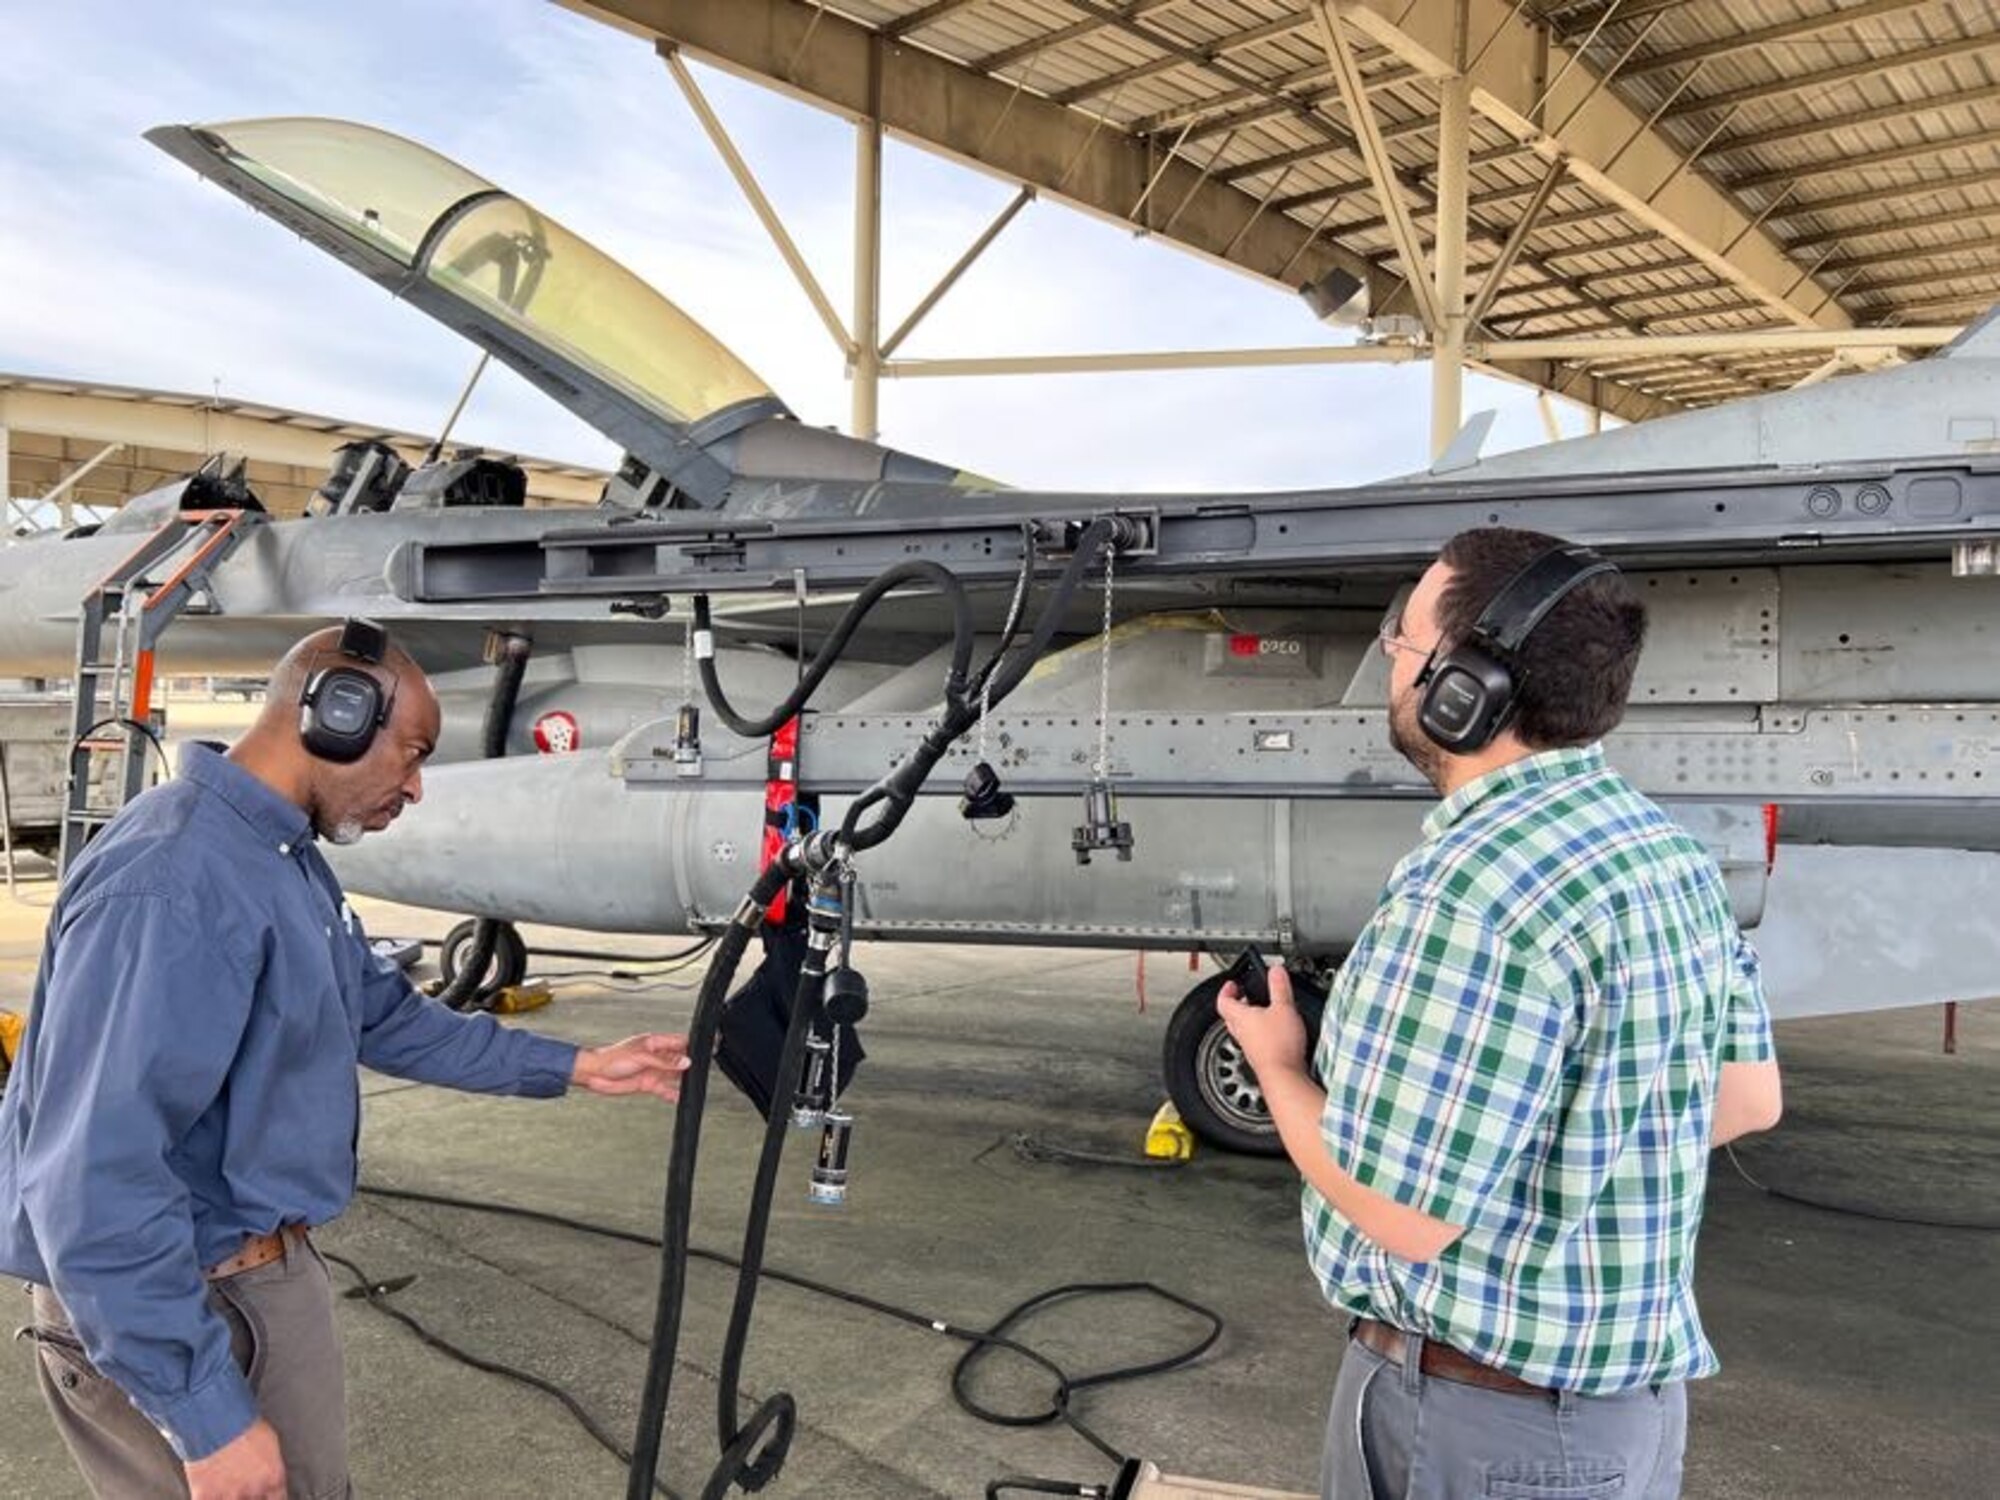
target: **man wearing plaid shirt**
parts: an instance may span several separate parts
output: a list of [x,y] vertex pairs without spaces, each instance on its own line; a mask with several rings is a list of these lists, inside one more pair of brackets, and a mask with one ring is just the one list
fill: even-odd
[[1524,1500],[1669,1500],[1680,1492],[1687,1381],[1718,1369],[1693,1303],[1693,1256],[1710,1148],[1777,1122],[1781,1094],[1759,974],[1711,856],[1607,765],[1598,742],[1622,717],[1644,633],[1645,611],[1627,580],[1608,570],[1569,585],[1502,660],[1512,676],[1513,706],[1486,744],[1451,751],[1432,737],[1423,698],[1458,645],[1493,645],[1481,615],[1562,541],[1496,527],[1455,536],[1380,636],[1390,660],[1390,739],[1445,798],[1426,820],[1424,841],[1401,861],[1340,973],[1327,1006],[1313,1071],[1283,968],[1271,969],[1267,1008],[1225,990],[1217,1007],[1258,1076],[1285,1147],[1304,1177],[1306,1247],[1329,1302],[1353,1320],[1331,1405],[1321,1481],[1326,1498],[1493,1496]]

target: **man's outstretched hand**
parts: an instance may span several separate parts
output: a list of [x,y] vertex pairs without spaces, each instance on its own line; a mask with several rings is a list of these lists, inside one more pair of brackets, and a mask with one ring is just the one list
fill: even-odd
[[652,1094],[669,1102],[678,1099],[681,1076],[689,1066],[685,1036],[677,1034],[644,1034],[602,1047],[580,1049],[571,1076],[572,1083],[600,1095]]

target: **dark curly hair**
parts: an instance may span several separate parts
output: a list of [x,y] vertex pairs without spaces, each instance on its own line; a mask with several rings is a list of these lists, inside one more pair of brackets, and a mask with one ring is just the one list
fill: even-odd
[[[1646,609],[1624,574],[1608,574],[1590,579],[1567,594],[1537,627],[1510,662],[1519,686],[1517,711],[1509,727],[1531,750],[1587,745],[1610,733],[1623,716],[1646,631]],[[1570,544],[1557,537],[1525,530],[1497,527],[1468,530],[1448,540],[1438,557],[1452,572],[1438,602],[1438,623],[1445,648],[1467,639],[1484,609],[1519,571],[1548,551]]]

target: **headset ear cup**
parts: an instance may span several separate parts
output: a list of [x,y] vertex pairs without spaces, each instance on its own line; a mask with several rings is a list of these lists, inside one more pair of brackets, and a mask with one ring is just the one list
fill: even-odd
[[301,695],[300,733],[303,746],[315,757],[337,763],[350,763],[366,755],[387,712],[382,685],[370,674],[349,668],[333,667],[312,675]]
[[1486,747],[1512,715],[1516,701],[1515,684],[1506,663],[1477,644],[1464,643],[1442,656],[1419,704],[1419,726],[1429,739],[1453,754],[1473,754]]

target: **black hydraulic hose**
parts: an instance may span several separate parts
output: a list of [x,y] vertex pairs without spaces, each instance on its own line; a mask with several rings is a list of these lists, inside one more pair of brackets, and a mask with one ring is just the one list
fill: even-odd
[[1069,561],[1027,642],[1014,653],[1014,662],[990,689],[991,700],[997,702],[1009,695],[1021,682],[1047,648],[1060,625],[1063,611],[1080,587],[1091,564],[1114,545],[1123,528],[1119,517],[1105,516],[1094,520],[1079,536]]
[[[850,806],[841,828],[841,838],[854,852],[876,847],[890,837],[909,811],[922,785],[956,740],[977,722],[981,709],[980,698],[947,695],[943,716],[917,748]],[[1026,642],[1007,661],[1008,649],[1004,643],[979,672],[986,706],[1002,701],[1020,684],[1052,640],[1066,610],[1097,556],[1114,545],[1119,529],[1118,517],[1100,517],[1084,530]],[[860,818],[884,802],[888,805],[864,828]]]
[[910,560],[878,574],[852,602],[784,702],[762,718],[747,718],[735,709],[722,690],[711,651],[700,646],[701,637],[711,636],[711,612],[707,596],[698,594],[693,599],[694,628],[697,633],[697,662],[705,694],[712,708],[727,727],[745,738],[761,738],[772,734],[801,710],[845,651],[854,631],[885,594],[909,584],[930,584],[946,597],[954,615],[954,651],[946,689],[947,700],[964,697],[973,646],[969,605],[962,581],[941,566],[926,560]]
[[653,1493],[678,1343],[688,1259],[695,1168],[707,1090],[723,1005],[743,954],[769,906],[792,875],[784,861],[774,861],[759,878],[719,942],[695,1006],[688,1033],[689,1070],[683,1075],[676,1112],[663,1214],[662,1254],[653,1333],[628,1477],[627,1500],[645,1500]]
[[[482,727],[482,756],[488,760],[505,757],[508,733],[533,643],[526,636],[508,635],[503,638],[503,647]],[[477,918],[469,946],[453,976],[436,997],[453,1010],[467,1010],[482,996],[485,975],[496,948],[502,923],[487,917]]]
[[[886,841],[904,819],[925,779],[979,716],[982,705],[968,693],[973,636],[969,604],[962,582],[937,564],[913,560],[879,574],[851,604],[787,700],[763,720],[746,720],[725,699],[714,664],[708,600],[697,594],[693,606],[698,658],[705,694],[724,724],[745,737],[766,736],[797,715],[840,657],[862,619],[889,591],[908,583],[931,583],[952,607],[955,640],[941,719],[893,771],[855,800],[832,847],[824,831],[807,841],[803,862],[814,868]],[[796,856],[776,859],[764,870],[722,938],[701,989],[688,1033],[689,1070],[683,1077],[670,1156],[655,1325],[628,1479],[627,1500],[646,1500],[655,1486],[685,1291],[695,1167],[708,1082],[722,1010],[740,959],[768,907],[793,874]],[[731,1488],[762,1489],[783,1466],[796,1425],[796,1402],[783,1391],[763,1401],[747,1423],[738,1423],[737,1388],[761,1271],[772,1200],[788,1119],[781,1101],[773,1100],[746,1221],[743,1256],[718,1385],[717,1425],[722,1456],[702,1492],[702,1500],[720,1500]],[[1085,528],[1026,645],[1007,661],[1032,574],[1032,555],[1024,558],[1021,580],[999,645],[978,675],[987,703],[1003,699],[1016,688],[1049,643],[1096,555],[1115,546],[1122,532],[1118,517],[1103,517]],[[800,1075],[812,1022],[819,1012],[831,940],[816,930],[807,950],[776,1077],[782,1083]],[[864,829],[860,816],[885,803],[883,811]],[[1068,1420],[1065,1381],[1056,1414]],[[1032,554],[1032,538],[1024,530],[1024,547]],[[1092,1437],[1108,1456],[1120,1456]]]
[[[762,1272],[771,1206],[789,1123],[783,1099],[776,1099],[769,1113],[745,1225],[736,1293],[718,1377],[718,1436],[723,1456],[702,1494],[702,1500],[718,1500],[738,1478],[747,1492],[763,1488],[782,1467],[796,1422],[796,1404],[789,1392],[779,1392],[762,1403],[746,1425],[738,1422],[737,1395],[741,1369]],[[830,941],[808,943],[776,1078],[782,1083],[799,1077],[803,1068],[807,1038],[821,1009]],[[777,1430],[754,1463],[748,1461],[769,1427]]]

